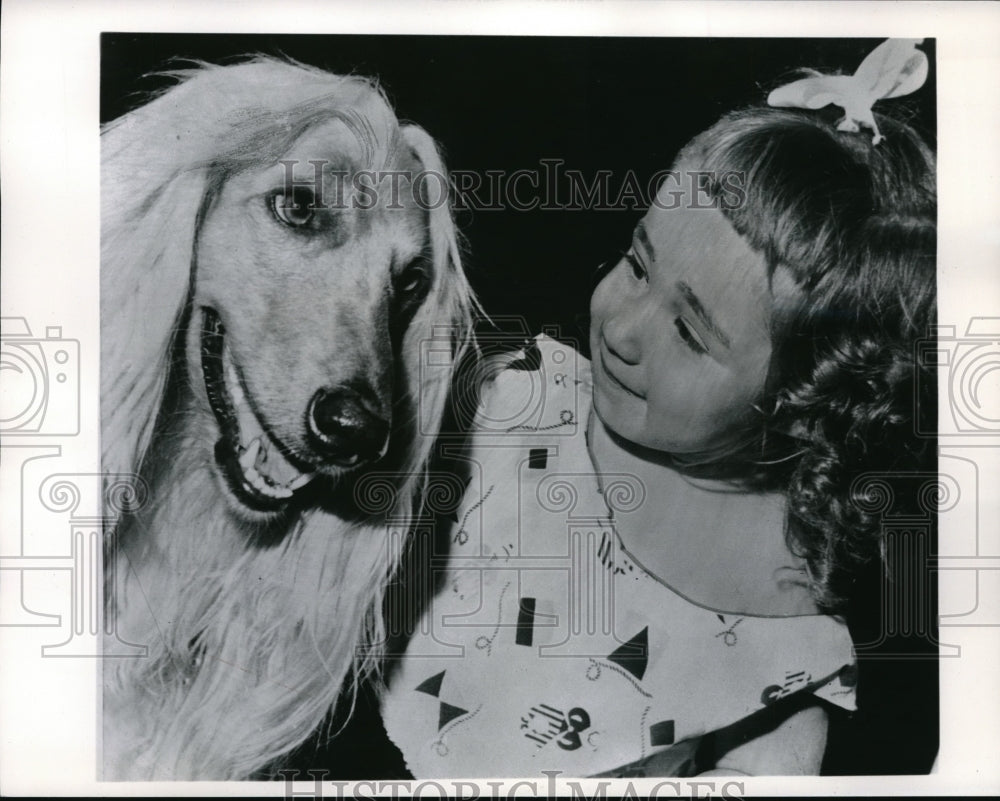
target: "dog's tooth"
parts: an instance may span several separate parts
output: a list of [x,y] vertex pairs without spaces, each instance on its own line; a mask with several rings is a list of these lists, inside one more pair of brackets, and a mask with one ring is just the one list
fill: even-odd
[[263,439],[263,437],[259,437],[257,440],[260,444],[254,463],[254,467],[260,472],[264,464],[268,462],[271,444]]
[[249,482],[255,486],[262,481],[262,478],[252,465],[246,468],[245,467],[244,476]]
[[275,499],[287,499],[293,494],[290,490],[270,484],[265,478],[253,470],[249,477],[254,487],[261,493]]
[[315,473],[301,475],[290,482],[287,487],[290,492],[297,490],[311,481],[315,475]]
[[277,497],[275,493],[275,487],[268,482],[266,478],[255,469],[251,468],[247,473],[248,478],[255,488],[263,494],[273,497]]
[[242,453],[239,459],[240,464],[246,472],[255,468],[255,464],[261,447],[261,439],[257,436]]
[[257,489],[262,492],[267,493],[268,487],[262,476],[251,468],[246,475],[251,484]]
[[246,449],[241,460],[245,467],[249,468],[254,466],[262,446],[262,441],[260,437],[256,437],[251,442]]

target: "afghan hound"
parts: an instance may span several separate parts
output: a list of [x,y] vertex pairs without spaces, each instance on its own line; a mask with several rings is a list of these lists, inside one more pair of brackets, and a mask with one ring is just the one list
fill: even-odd
[[[107,619],[102,702],[104,779],[243,779],[263,775],[320,728],[341,692],[372,667],[382,632],[381,604],[395,564],[388,543],[391,531],[404,531],[419,505],[455,365],[469,340],[475,301],[462,268],[438,150],[422,128],[398,122],[378,84],[362,77],[337,75],[289,61],[261,57],[231,66],[200,65],[175,72],[173,87],[102,129],[101,355],[102,471],[109,476],[134,475],[148,491],[147,502],[127,511],[106,533],[105,607]],[[392,506],[375,513],[356,502],[360,476],[392,475]]]

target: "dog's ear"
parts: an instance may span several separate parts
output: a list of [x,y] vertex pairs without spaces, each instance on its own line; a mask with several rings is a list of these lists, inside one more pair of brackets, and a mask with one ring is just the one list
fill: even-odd
[[[421,190],[420,202],[428,212],[430,219],[430,230],[435,259],[446,261],[442,266],[448,271],[461,273],[461,260],[456,229],[451,215],[449,178],[441,156],[432,137],[419,126],[410,124],[401,126],[402,137],[420,162],[424,177],[417,185]],[[439,275],[439,280],[451,282],[455,276],[447,273]]]
[[413,350],[406,364],[418,367],[419,374],[411,376],[411,386],[419,388],[419,421],[421,433],[429,440],[436,434],[457,363],[466,349],[472,344],[473,317],[481,311],[463,270],[457,231],[451,214],[448,175],[434,140],[419,126],[405,124],[401,129],[404,140],[419,160],[425,177],[416,184],[424,189],[421,202],[427,212],[434,267],[434,279],[429,297],[411,323],[405,347]]
[[168,153],[170,143],[154,139],[155,126],[131,124],[127,122],[103,133],[102,141],[101,340],[102,470],[105,474],[136,474],[151,438],[170,367],[170,356],[188,295],[197,222],[206,186],[206,168],[178,164]]

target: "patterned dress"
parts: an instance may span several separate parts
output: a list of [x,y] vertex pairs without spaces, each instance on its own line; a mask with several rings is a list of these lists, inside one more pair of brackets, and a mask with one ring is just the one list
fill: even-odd
[[553,769],[572,776],[591,776],[658,755],[670,749],[690,756],[683,746],[797,693],[809,693],[852,711],[855,705],[856,666],[849,632],[840,620],[820,614],[773,617],[732,613],[691,602],[644,569],[628,554],[627,537],[613,526],[614,511],[634,509],[645,500],[644,489],[632,475],[595,475],[585,437],[592,393],[589,365],[575,350],[540,336],[497,378],[479,410],[468,466],[471,478],[450,533],[450,549],[439,591],[429,604],[382,701],[385,726],[415,777],[535,777]]

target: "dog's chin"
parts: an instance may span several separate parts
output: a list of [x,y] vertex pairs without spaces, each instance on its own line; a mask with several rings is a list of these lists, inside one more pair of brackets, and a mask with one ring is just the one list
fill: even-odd
[[226,342],[226,333],[218,312],[205,306],[202,310],[201,349],[201,364],[206,394],[219,431],[219,437],[214,446],[214,457],[219,474],[236,513],[249,521],[260,523],[284,519],[289,513],[313,505],[319,488],[330,483],[331,477],[322,470],[294,453],[270,434],[254,409],[239,369]]

